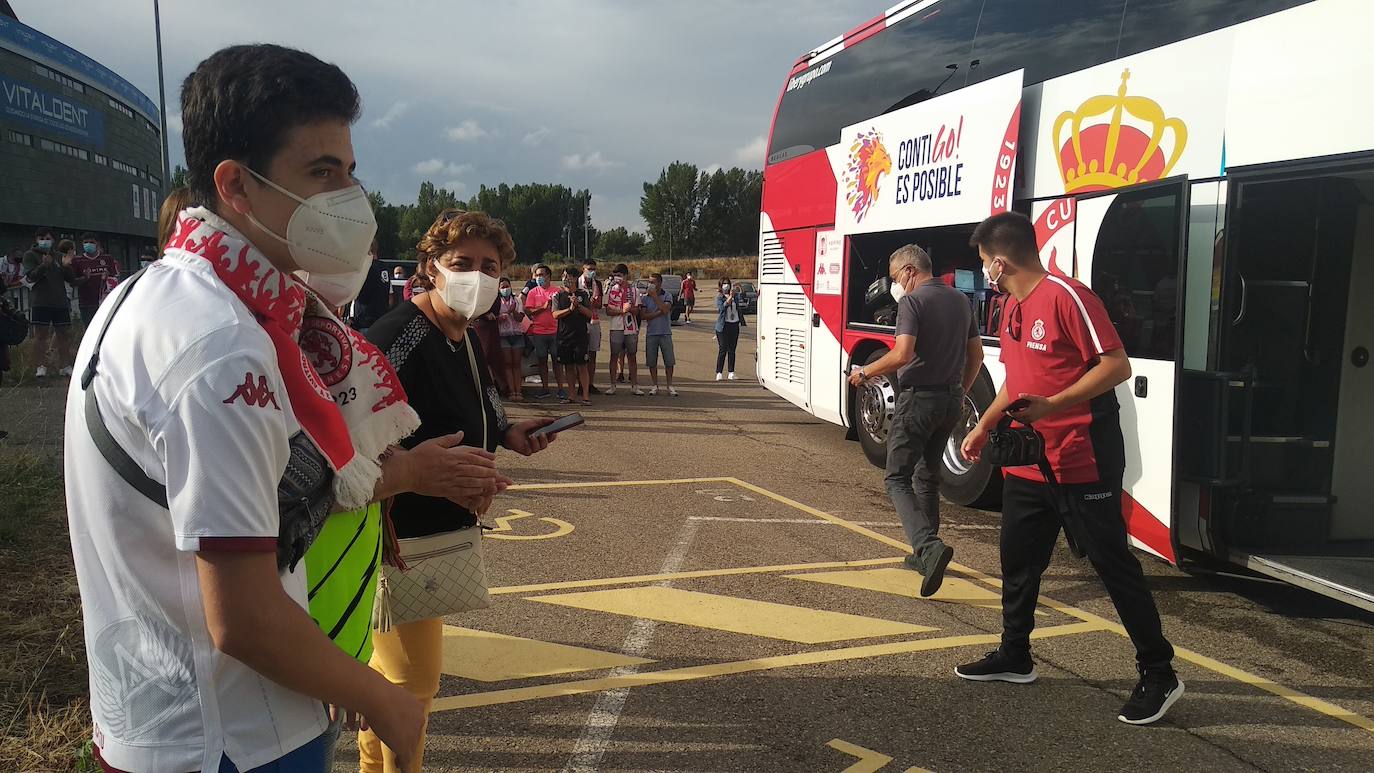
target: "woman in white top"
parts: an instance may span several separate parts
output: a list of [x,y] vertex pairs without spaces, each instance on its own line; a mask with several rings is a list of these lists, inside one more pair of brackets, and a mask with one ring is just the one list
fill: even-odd
[[736,360],[736,351],[741,327],[745,324],[743,314],[740,312],[734,286],[729,278],[721,278],[718,283],[718,294],[716,299],[717,317],[714,329],[718,343],[718,350],[715,373],[715,380],[719,381],[724,378],[723,372],[728,360],[728,380],[736,380],[735,368]]

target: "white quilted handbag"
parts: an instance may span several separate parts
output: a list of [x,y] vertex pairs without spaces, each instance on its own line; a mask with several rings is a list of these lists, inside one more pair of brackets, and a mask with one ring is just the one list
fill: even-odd
[[[373,616],[373,627],[385,633],[394,625],[489,607],[491,603],[483,560],[482,539],[483,526],[480,522],[468,528],[421,537],[397,539],[400,568],[384,564],[379,578]],[[481,381],[469,332],[465,343],[480,406],[482,402]],[[483,449],[487,446],[486,412],[483,407]]]

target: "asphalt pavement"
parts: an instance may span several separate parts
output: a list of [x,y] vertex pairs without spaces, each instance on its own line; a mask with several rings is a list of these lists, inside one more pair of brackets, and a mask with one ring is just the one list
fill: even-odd
[[[757,385],[751,328],[740,343],[738,381],[715,382],[710,318],[675,329],[680,397],[594,396],[583,427],[568,432],[535,458],[500,457],[519,485],[492,508],[486,551],[494,605],[447,620],[444,677],[429,731],[426,771],[473,771],[1370,770],[1374,758],[1374,618],[1292,587],[1224,577],[1188,575],[1141,554],[1186,686],[1186,696],[1154,727],[1131,727],[1115,718],[1135,680],[1133,652],[1093,571],[1060,545],[1044,581],[1035,649],[1041,679],[1033,685],[975,684],[954,677],[953,668],[995,647],[1000,626],[997,514],[944,505],[943,538],[957,550],[945,588],[932,600],[917,597],[919,575],[902,568],[902,533],[876,470],[839,428],[814,419]],[[516,416],[561,415],[571,409],[549,402],[507,407]],[[346,733],[335,770],[357,769],[351,736]],[[596,383],[606,385],[604,352]]]

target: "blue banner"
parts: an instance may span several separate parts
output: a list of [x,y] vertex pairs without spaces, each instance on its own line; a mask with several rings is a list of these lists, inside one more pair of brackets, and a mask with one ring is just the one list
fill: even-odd
[[120,100],[157,125],[160,121],[158,108],[155,103],[130,83],[104,66],[85,55],[47,35],[4,15],[0,15],[0,48],[4,48],[65,73]]
[[59,132],[97,148],[104,148],[103,116],[101,112],[64,96],[42,89],[28,83],[0,76],[0,115],[38,127]]

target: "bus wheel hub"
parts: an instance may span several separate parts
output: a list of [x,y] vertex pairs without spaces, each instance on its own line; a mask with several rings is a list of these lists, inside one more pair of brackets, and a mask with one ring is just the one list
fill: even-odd
[[885,443],[887,438],[895,408],[896,395],[889,380],[885,377],[870,380],[861,388],[859,396],[859,416],[861,427],[871,438],[880,443]]

